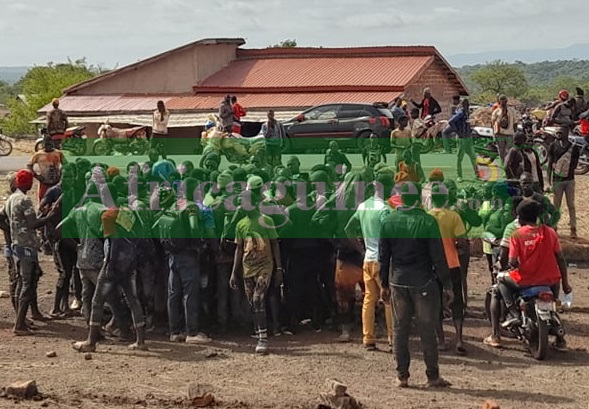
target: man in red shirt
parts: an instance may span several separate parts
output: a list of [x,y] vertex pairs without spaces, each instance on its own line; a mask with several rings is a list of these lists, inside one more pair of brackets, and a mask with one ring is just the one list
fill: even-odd
[[[559,285],[562,281],[562,289],[567,294],[572,291],[568,278],[567,267],[556,232],[551,228],[543,224],[538,225],[537,221],[541,211],[540,204],[531,199],[524,199],[517,207],[518,220],[521,226],[511,237],[509,247],[509,263],[512,268],[508,275],[498,277],[498,289],[505,303],[511,317],[501,325],[509,326],[517,323],[520,319],[520,313],[514,301],[514,294],[525,288],[536,286],[550,286],[555,296],[559,294]],[[489,346],[500,347],[499,329],[493,324],[493,334],[484,341]],[[498,302],[491,302],[492,315],[500,314]],[[565,343],[564,338],[560,337],[557,341],[557,346],[564,347]]]
[[246,111],[237,101],[237,97],[232,95],[231,100],[231,101],[234,113],[234,116],[237,122],[240,122],[242,117],[246,116]]

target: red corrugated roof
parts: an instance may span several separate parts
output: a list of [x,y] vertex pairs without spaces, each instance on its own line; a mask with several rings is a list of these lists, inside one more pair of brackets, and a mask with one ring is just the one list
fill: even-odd
[[[60,101],[60,108],[70,115],[84,115],[100,113],[102,115],[114,114],[147,113],[154,111],[158,100],[163,100],[169,110],[178,112],[203,111],[209,112],[217,110],[224,95],[223,93],[209,93],[192,96],[168,96],[156,95],[134,96],[125,95],[113,96],[79,96],[73,95],[62,97]],[[394,91],[386,92],[329,92],[307,93],[239,93],[235,94],[246,109],[266,109],[270,108],[281,109],[304,108],[322,104],[342,102],[372,103],[377,102],[389,102],[402,93]],[[44,113],[52,109],[50,104],[41,109],[38,113]]]
[[[254,93],[236,94],[241,105],[248,109],[275,108],[304,108],[322,104],[342,102],[375,103],[373,102],[389,102],[402,93],[391,91],[388,92],[331,92],[309,93]],[[213,110],[217,109],[224,95],[223,93],[213,94],[201,94],[190,97],[182,97],[174,98],[167,102],[166,106],[172,110]]]
[[328,57],[315,57],[306,58],[268,58],[235,60],[226,67],[208,78],[202,83],[194,87],[195,92],[203,91],[208,92],[216,88],[238,92],[240,88],[247,88],[249,92],[256,88],[261,91],[267,88],[300,88],[311,91],[317,87],[325,88],[334,87],[355,87],[360,91],[365,87],[388,87],[392,89],[405,86],[435,60],[433,56],[409,57],[358,57],[354,56]]
[[[146,112],[155,110],[158,99],[166,103],[174,97],[167,95],[146,95],[142,96],[130,95],[108,95],[104,96],[100,95],[84,96],[79,96],[73,95],[60,98],[60,109],[70,114],[80,113],[97,112],[105,113],[110,112]],[[48,112],[51,108],[51,104],[49,104],[39,110],[39,112]]]

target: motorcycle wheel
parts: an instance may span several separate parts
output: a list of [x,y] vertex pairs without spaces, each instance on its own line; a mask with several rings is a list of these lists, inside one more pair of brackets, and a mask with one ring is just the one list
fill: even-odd
[[540,164],[542,165],[546,164],[548,157],[548,147],[545,143],[538,141],[533,142],[533,147],[536,151],[538,155],[540,160]]
[[431,152],[434,148],[435,144],[434,138],[430,137],[423,138],[423,142],[421,148],[421,153],[423,154],[427,154]]
[[[574,172],[577,175],[583,175],[588,173],[589,171],[589,164],[583,164],[578,164]],[[589,150],[586,148],[584,148],[581,154],[579,161],[583,160],[585,162],[583,163],[588,163],[589,161]]]
[[588,173],[589,173],[589,165],[578,165],[574,172],[576,176],[577,175],[584,175]]
[[93,154],[99,156],[108,156],[111,152],[110,144],[107,141],[103,140],[98,140],[94,143],[93,150]]
[[149,142],[145,139],[137,139],[129,143],[129,148],[130,152],[134,155],[144,155],[147,151],[149,146]]
[[85,154],[86,152],[86,141],[83,139],[74,139],[66,141],[62,144],[62,150],[66,150],[70,152],[71,152],[72,155],[77,156],[81,156]]
[[6,156],[10,155],[13,149],[12,143],[9,141],[2,139],[0,139],[0,156]]
[[548,341],[549,331],[547,322],[538,318],[539,317],[534,317],[534,319],[532,320],[534,328],[530,330],[529,345],[529,349],[534,359],[539,360],[544,360],[546,356],[548,349]]
[[40,141],[35,144],[35,152],[37,152],[43,149],[43,143],[44,142]]

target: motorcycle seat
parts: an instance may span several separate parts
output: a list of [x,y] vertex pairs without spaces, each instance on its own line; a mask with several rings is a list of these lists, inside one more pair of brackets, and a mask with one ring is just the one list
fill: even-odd
[[548,292],[552,293],[552,289],[550,287],[546,286],[532,286],[534,287],[529,287],[522,290],[519,293],[522,298],[527,299],[533,298],[537,296],[541,293],[544,292]]

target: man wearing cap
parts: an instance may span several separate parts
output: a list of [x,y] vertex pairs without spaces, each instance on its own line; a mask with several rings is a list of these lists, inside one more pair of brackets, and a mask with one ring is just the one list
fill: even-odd
[[242,279],[252,315],[255,330],[258,337],[258,343],[255,349],[256,353],[267,354],[268,348],[266,306],[266,296],[272,279],[272,275],[276,273],[275,285],[282,286],[283,276],[283,271],[278,242],[278,236],[272,218],[261,213],[258,206],[262,199],[258,191],[261,186],[261,178],[254,176],[248,179],[246,196],[250,203],[245,209],[247,216],[241,219],[236,226],[236,241],[237,249],[235,253],[233,269],[230,280],[230,285],[235,291],[238,287],[238,279]]
[[[363,339],[363,345],[368,350],[376,350],[375,324],[375,312],[376,306],[381,296],[382,285],[380,276],[379,251],[379,243],[381,222],[388,214],[390,210],[384,200],[389,197],[393,188],[393,179],[385,174],[378,177],[372,186],[375,194],[360,204],[344,229],[348,237],[363,238],[366,249],[363,264],[363,278],[365,289],[362,311]],[[391,304],[389,299],[385,299],[385,316],[387,329],[388,343],[392,348],[393,325]]]
[[451,304],[453,298],[452,285],[439,229],[435,218],[427,214],[421,207],[421,187],[419,183],[404,182],[399,188],[402,199],[402,206],[393,211],[383,220],[380,233],[379,256],[383,299],[392,298],[395,319],[394,328],[394,349],[397,365],[397,387],[408,388],[410,356],[409,343],[413,314],[416,316],[426,367],[427,387],[444,387],[450,384],[439,375],[436,329],[440,314],[440,295],[436,277],[442,281],[444,291]]
[[47,113],[46,123],[48,134],[51,136],[64,134],[68,126],[68,118],[64,111],[59,108],[59,99],[56,98],[52,100],[52,107],[54,108]]
[[22,285],[18,297],[18,311],[13,332],[17,335],[27,335],[31,333],[25,322],[27,311],[36,298],[38,280],[41,272],[39,264],[37,250],[39,246],[36,230],[48,223],[53,212],[42,218],[37,218],[32,200],[26,194],[32,187],[34,177],[32,172],[26,168],[16,173],[15,182],[16,189],[7,200],[3,211],[7,217],[10,228],[12,251],[16,261],[16,267],[22,281]]

